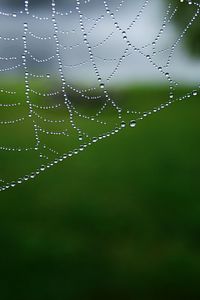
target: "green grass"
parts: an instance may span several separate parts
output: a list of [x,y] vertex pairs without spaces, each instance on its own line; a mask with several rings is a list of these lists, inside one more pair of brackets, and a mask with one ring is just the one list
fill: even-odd
[[[97,143],[84,152],[45,172],[34,180],[0,194],[0,239],[1,243],[0,258],[0,299],[27,299],[31,300],[58,299],[87,299],[199,299],[200,259],[199,253],[200,247],[199,237],[200,231],[200,194],[199,190],[200,148],[199,134],[200,130],[199,115],[200,107],[199,96],[188,101],[175,104],[170,108],[152,116],[137,125],[135,129],[128,128],[115,136]],[[143,105],[143,99],[155,105],[155,90],[144,88],[137,91],[138,107]],[[122,99],[126,92],[126,98],[131,103],[134,90],[117,92]],[[160,90],[157,94],[158,100],[164,91]],[[6,160],[0,162],[5,168]],[[28,163],[28,156],[23,165]]]

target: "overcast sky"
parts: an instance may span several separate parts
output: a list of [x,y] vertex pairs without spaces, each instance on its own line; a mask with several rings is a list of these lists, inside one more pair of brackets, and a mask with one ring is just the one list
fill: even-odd
[[[95,22],[90,19],[85,19],[85,28],[87,32],[90,32],[89,39],[91,46],[95,46],[94,51],[95,59],[103,79],[106,80],[116,67],[117,60],[121,57],[126,46],[126,42],[122,38],[121,34],[114,27],[110,16],[105,13],[105,8],[102,1],[93,0],[88,4],[82,6],[83,10],[84,16],[95,19],[102,15],[106,15],[98,23],[92,31],[91,30]],[[88,52],[81,33],[78,15],[76,12],[67,16],[57,16],[57,21],[60,30],[59,37],[61,45],[67,47],[67,51],[61,46],[61,53],[66,74],[71,80],[95,82],[96,78],[90,62],[84,64],[79,67],[69,68],[68,65],[76,65],[80,63],[88,61]],[[145,10],[137,24],[133,29],[128,32],[128,38],[136,47],[141,47],[152,42],[161,28],[166,9],[161,0],[152,0]],[[122,82],[143,81],[151,81],[163,79],[158,71],[141,55],[130,50],[129,54],[110,81],[111,84]],[[21,37],[23,34],[23,22],[29,22],[29,30],[37,36],[53,36],[53,27],[51,21],[39,21],[27,16],[20,15],[14,20],[0,16],[0,36],[17,36]],[[170,70],[174,78],[178,81],[197,82],[200,78],[200,61],[191,58],[188,54],[183,43],[180,43],[174,53]],[[117,19],[121,28],[126,29],[137,14],[141,7],[144,1],[139,1],[127,0],[118,13],[116,12],[117,4],[121,1],[108,1],[108,2]],[[33,38],[30,34],[28,41],[31,52],[35,57],[44,58],[55,54],[55,40],[45,41]],[[174,26],[170,24],[165,31],[158,44],[157,50],[165,49],[172,46],[180,34]],[[16,43],[14,47],[10,47],[7,42],[0,40],[0,55],[16,55],[20,59],[22,50],[21,38],[20,42]],[[36,13],[41,16],[48,16],[51,8],[49,0],[47,1],[42,1],[44,7],[39,9],[36,5],[31,7],[31,13]],[[70,10],[74,5],[76,1],[57,1],[60,6],[59,11],[66,12]],[[163,66],[170,52],[170,50],[160,55],[155,56],[154,59],[157,64]],[[40,65],[45,72],[52,72],[56,65],[52,64],[49,66],[44,66]],[[13,1],[9,0],[0,0],[0,7],[7,5],[13,6]],[[152,55],[152,45],[145,48],[144,53]],[[23,1],[15,1],[15,6],[21,4],[21,8],[23,5]],[[100,58],[105,58],[108,60],[104,61]],[[116,59],[116,61],[109,61],[112,59]],[[107,38],[111,33],[111,38]],[[69,48],[70,44],[74,47]],[[102,42],[107,39],[106,43]]]

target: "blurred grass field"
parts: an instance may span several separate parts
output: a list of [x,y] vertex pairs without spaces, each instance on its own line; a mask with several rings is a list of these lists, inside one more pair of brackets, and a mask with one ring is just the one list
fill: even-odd
[[[35,179],[0,194],[0,238],[1,242],[0,259],[0,299],[27,299],[31,300],[56,299],[86,299],[199,299],[200,257],[200,193],[199,189],[200,173],[200,142],[199,138],[200,126],[200,96],[180,102],[161,112],[153,115],[137,125],[135,129],[127,128],[117,135],[97,143],[82,153],[54,167]],[[149,103],[155,103],[155,90],[145,88]],[[126,96],[132,98],[132,91],[128,90]],[[163,91],[158,91],[156,96],[160,97]],[[5,168],[6,160],[0,162]]]

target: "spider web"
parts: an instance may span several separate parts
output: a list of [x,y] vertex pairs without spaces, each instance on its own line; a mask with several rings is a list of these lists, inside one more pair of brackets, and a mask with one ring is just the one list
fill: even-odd
[[[4,30],[0,35],[0,42],[6,50],[6,55],[0,55],[0,77],[1,83],[0,92],[2,96],[0,100],[0,148],[1,160],[7,162],[1,167],[0,182],[0,192],[35,177],[45,170],[66,159],[78,154],[95,143],[120,132],[127,127],[135,128],[138,123],[151,115],[167,108],[175,102],[186,100],[198,94],[199,88],[199,82],[193,82],[191,89],[184,93],[177,90],[180,84],[176,79],[175,73],[178,50],[193,24],[199,21],[200,4],[194,1],[181,1],[175,6],[169,3],[163,14],[163,19],[156,32],[146,33],[147,39],[145,43],[140,40],[141,26],[143,21],[158,2],[154,0],[138,1],[133,10],[129,0],[116,1],[78,0],[69,5],[53,0],[47,6],[48,13],[43,16],[39,15],[31,7],[31,1],[25,1],[22,9],[16,12],[0,11],[0,20],[9,23],[7,35]],[[161,84],[166,84],[167,92],[162,99],[155,99],[155,106],[148,102],[148,98],[142,103],[136,99],[130,102],[120,98],[117,92],[112,94],[112,86],[116,81],[118,75],[119,84],[128,69],[132,69],[130,81],[134,80],[136,75],[140,74],[140,63],[148,65],[149,70],[148,77],[155,73]],[[183,5],[193,6],[193,13],[182,30],[169,45],[168,38],[172,21]],[[126,22],[122,21],[121,13],[124,10],[132,14],[127,15]],[[28,165],[24,165],[24,161],[29,161]],[[12,173],[8,164],[12,165]],[[20,164],[19,170],[16,162]]]

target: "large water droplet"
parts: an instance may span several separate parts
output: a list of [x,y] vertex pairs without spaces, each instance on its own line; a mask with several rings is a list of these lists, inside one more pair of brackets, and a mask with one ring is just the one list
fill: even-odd
[[105,86],[102,82],[100,85],[101,90],[102,88],[103,90]]
[[198,94],[198,92],[196,90],[192,92],[193,97],[194,96],[197,96]]
[[136,126],[136,121],[135,120],[131,120],[130,123],[130,127],[133,128]]

